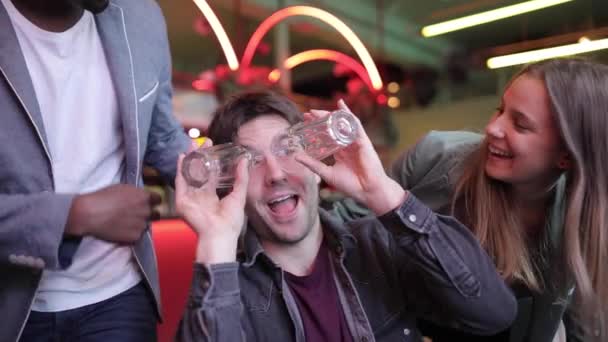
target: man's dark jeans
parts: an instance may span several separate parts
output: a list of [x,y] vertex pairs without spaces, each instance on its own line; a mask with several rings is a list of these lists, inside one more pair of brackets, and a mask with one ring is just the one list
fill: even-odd
[[95,342],[99,341],[142,342],[156,342],[156,328],[157,318],[152,297],[142,281],[138,285],[114,297],[101,302],[75,309],[58,312],[31,312],[20,340],[22,342]]

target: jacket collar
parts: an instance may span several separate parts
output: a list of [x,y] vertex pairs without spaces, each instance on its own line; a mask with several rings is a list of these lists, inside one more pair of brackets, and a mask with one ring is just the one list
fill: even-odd
[[46,148],[48,144],[47,138],[41,113],[34,89],[23,53],[20,49],[15,47],[20,46],[17,36],[9,16],[3,4],[0,2],[0,43],[0,73],[7,81],[37,129],[42,143]]
[[[132,48],[129,43],[126,24],[123,9],[112,1],[106,9],[95,17],[98,32],[103,46],[118,102],[119,112],[122,124],[126,155],[126,170],[138,170],[139,160],[139,144],[138,133],[137,121],[138,109],[135,85],[134,62],[132,52]],[[129,179],[130,184],[136,180]]]
[[[324,238],[328,247],[333,254],[338,255],[341,259],[344,258],[348,250],[352,248],[356,243],[356,239],[353,234],[349,232],[346,226],[322,208],[319,208],[319,213],[321,225],[324,234]],[[270,258],[265,253],[257,235],[252,227],[248,225],[242,241],[240,253],[242,253],[243,266],[250,267],[256,263],[261,256],[271,262]]]
[[[127,169],[133,170],[137,169],[138,161],[138,140],[131,137],[137,137],[137,103],[132,55],[127,36],[123,10],[118,5],[111,1],[107,9],[95,16],[97,27],[104,50],[118,101],[120,118],[121,116],[126,151]],[[4,6],[0,4],[0,67],[0,75],[5,77],[38,131],[42,143],[50,157],[47,138],[41,113],[27,65],[21,49],[15,47],[20,46],[12,23]]]

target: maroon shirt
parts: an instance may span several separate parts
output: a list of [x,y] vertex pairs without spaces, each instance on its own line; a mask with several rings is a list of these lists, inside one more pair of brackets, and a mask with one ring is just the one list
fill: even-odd
[[296,301],[303,323],[306,341],[311,342],[323,341],[340,342],[353,342],[352,338],[342,310],[330,263],[329,252],[326,246],[322,243],[312,269],[312,273],[301,277],[285,272],[285,279]]

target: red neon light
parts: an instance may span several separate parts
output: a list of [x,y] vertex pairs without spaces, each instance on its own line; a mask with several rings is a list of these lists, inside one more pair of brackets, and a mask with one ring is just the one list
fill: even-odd
[[192,83],[192,87],[196,90],[201,91],[205,91],[212,92],[214,89],[214,85],[212,81],[199,79],[198,80],[194,80]]
[[308,16],[316,18],[328,24],[338,31],[351,45],[361,60],[367,71],[368,77],[372,85],[373,89],[378,90],[382,89],[382,80],[370,54],[361,41],[351,29],[339,19],[333,15],[323,10],[314,7],[306,6],[292,6],[280,10],[274,13],[260,24],[251,37],[246,47],[241,63],[241,68],[246,68],[250,65],[257,47],[267,32],[278,23],[286,18],[293,16]]
[[[374,90],[365,68],[353,58],[337,51],[324,49],[316,49],[314,50],[308,50],[291,56],[285,60],[284,65],[286,69],[290,70],[304,63],[317,60],[327,60],[342,64],[355,72],[365,83],[372,92]],[[281,77],[279,69],[275,69],[267,76],[270,81],[275,82]]]
[[379,94],[376,99],[378,104],[382,105],[386,105],[388,100],[386,95],[384,94]]

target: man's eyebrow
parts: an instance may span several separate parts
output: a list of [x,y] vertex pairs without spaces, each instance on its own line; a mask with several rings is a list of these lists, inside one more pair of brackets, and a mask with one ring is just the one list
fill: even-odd
[[260,150],[247,144],[243,143],[241,143],[239,142],[238,144],[243,147],[249,150],[256,152],[260,152]]

